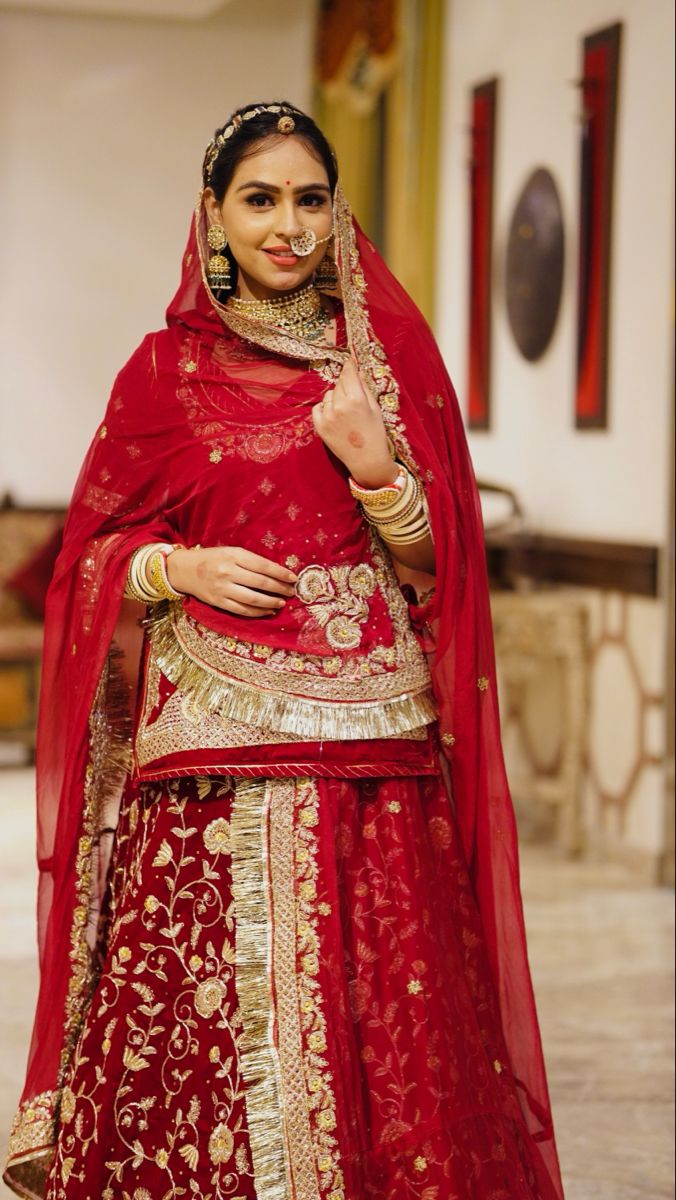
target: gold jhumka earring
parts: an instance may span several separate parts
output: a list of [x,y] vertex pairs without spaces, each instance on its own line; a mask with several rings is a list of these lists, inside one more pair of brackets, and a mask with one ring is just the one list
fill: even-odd
[[317,287],[329,290],[336,289],[338,282],[338,270],[335,261],[328,252],[319,264],[315,272],[314,282]]
[[207,235],[208,246],[215,252],[209,259],[206,270],[210,286],[214,290],[229,288],[231,284],[231,274],[229,261],[223,252],[227,244],[227,239],[225,231],[221,225],[215,224],[209,227]]

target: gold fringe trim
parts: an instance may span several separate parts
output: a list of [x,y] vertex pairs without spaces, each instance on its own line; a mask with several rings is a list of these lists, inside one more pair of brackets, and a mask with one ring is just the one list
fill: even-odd
[[383,700],[332,703],[282,692],[267,691],[220,673],[207,664],[196,662],[179,642],[170,608],[160,605],[147,623],[153,653],[162,672],[181,691],[195,710],[282,733],[291,733],[309,740],[367,740],[392,737],[434,722],[438,716],[430,688]]
[[271,794],[269,782],[265,780],[237,782],[231,817],[232,886],[236,915],[236,986],[243,1019],[243,1030],[240,1043],[243,1076],[247,1085],[245,1094],[249,1137],[254,1167],[256,1193],[260,1200],[289,1200],[292,1191],[284,1132],[280,1067],[275,1041],[275,1012],[271,989],[271,928],[268,836],[267,829]]
[[315,1153],[304,1068],[299,979],[302,970],[297,957],[297,922],[305,918],[300,909],[296,889],[294,846],[295,803],[297,789],[303,782],[292,779],[271,782],[270,838],[271,888],[274,906],[273,969],[279,1033],[278,1037],[280,1070],[284,1097],[289,1152],[296,1200],[322,1200],[315,1165]]

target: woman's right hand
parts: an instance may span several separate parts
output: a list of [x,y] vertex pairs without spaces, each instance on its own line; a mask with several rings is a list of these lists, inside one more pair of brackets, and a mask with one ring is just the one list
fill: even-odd
[[208,604],[239,616],[259,617],[271,615],[283,608],[286,602],[283,597],[292,597],[297,576],[286,568],[260,555],[240,547],[178,548],[167,557],[167,573],[170,583],[177,591],[191,595]]

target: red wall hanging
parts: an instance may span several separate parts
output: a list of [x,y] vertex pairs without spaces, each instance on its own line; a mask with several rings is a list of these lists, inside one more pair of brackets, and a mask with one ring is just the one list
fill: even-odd
[[608,361],[612,216],[618,80],[622,25],[617,23],[586,37],[583,42],[583,73],[579,82],[582,100],[581,146],[577,369],[575,412],[577,429],[606,429],[608,420]]
[[498,81],[494,78],[472,88],[470,179],[470,284],[469,309],[468,425],[471,430],[486,430],[490,427],[491,373],[491,333],[494,163]]

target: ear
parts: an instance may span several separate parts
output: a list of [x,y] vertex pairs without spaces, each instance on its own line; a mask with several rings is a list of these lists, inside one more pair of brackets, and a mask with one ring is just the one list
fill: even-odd
[[212,188],[208,187],[203,194],[203,201],[206,213],[209,219],[210,223],[221,223],[222,219],[221,207]]

